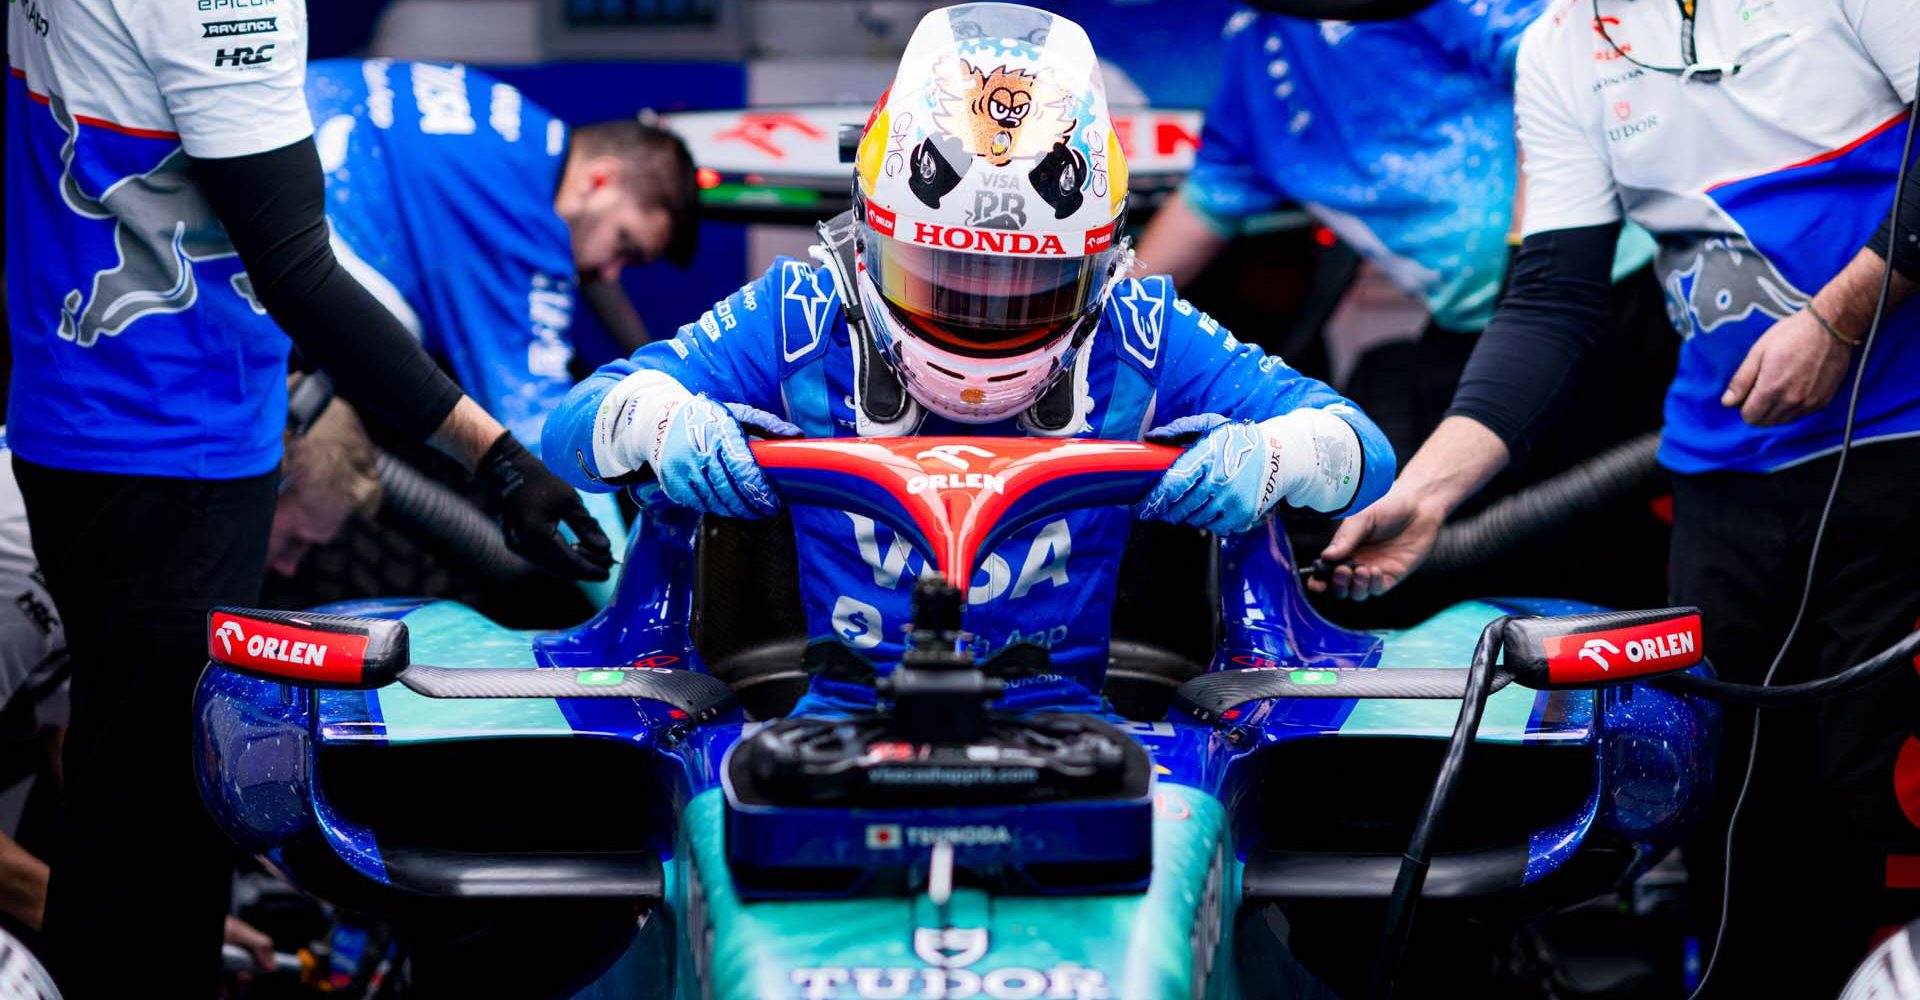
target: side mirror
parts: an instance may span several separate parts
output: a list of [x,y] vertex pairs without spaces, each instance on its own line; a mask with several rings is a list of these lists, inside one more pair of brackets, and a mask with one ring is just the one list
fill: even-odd
[[1519,685],[1534,689],[1591,687],[1632,682],[1653,675],[1689,669],[1704,660],[1700,611],[1697,607],[1511,619],[1505,626],[1503,637],[1503,668]]
[[397,620],[352,616],[224,607],[211,610],[208,619],[208,650],[210,659],[224,668],[274,681],[312,687],[359,689],[383,687],[396,679],[410,665],[409,640],[406,624]]

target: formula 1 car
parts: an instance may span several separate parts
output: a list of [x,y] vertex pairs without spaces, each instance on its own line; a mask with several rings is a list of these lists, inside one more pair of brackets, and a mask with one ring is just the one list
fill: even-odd
[[[933,568],[916,586],[910,648],[898,670],[878,679],[875,713],[750,721],[689,636],[701,529],[688,511],[649,506],[635,525],[615,599],[588,623],[559,633],[511,632],[452,602],[369,601],[297,613],[217,608],[195,705],[203,798],[227,835],[315,895],[447,931],[469,948],[446,963],[486,995],[671,996],[723,1000],[1216,998],[1299,995],[1273,967],[1285,949],[1243,942],[1244,914],[1278,908],[1299,938],[1359,919],[1365,963],[1343,975],[1383,996],[1424,928],[1553,910],[1623,885],[1673,846],[1709,794],[1717,713],[1708,703],[1662,689],[1658,673],[1704,670],[1696,610],[1613,612],[1551,600],[1469,601],[1401,633],[1369,634],[1336,629],[1307,607],[1280,523],[1216,542],[1220,632],[1213,660],[1149,717],[997,713],[988,704],[1007,681],[1046,670],[1045,649],[1021,644],[983,661],[966,652],[963,581],[1003,537],[1064,510],[1136,502],[1179,453],[1165,446],[1084,440],[918,438],[754,441],[756,456],[786,503],[844,509],[889,525],[920,548]],[[831,640],[806,647],[806,669],[859,680],[864,660]],[[953,476],[945,444],[963,444],[977,467]],[[520,929],[501,944],[475,948],[487,925]],[[1420,992],[1417,964],[1401,977],[1402,995]],[[1141,652],[1116,646],[1115,678]]]

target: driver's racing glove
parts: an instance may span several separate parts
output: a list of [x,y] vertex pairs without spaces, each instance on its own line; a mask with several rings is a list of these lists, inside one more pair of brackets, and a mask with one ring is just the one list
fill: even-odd
[[1304,408],[1262,421],[1235,421],[1213,413],[1183,417],[1147,432],[1146,441],[1165,444],[1193,442],[1135,509],[1138,518],[1190,525],[1225,535],[1248,531],[1279,503],[1323,513],[1341,513],[1357,493],[1363,464],[1361,442],[1355,430],[1343,419],[1323,409]]
[[779,500],[748,448],[743,424],[773,437],[800,436],[800,428],[770,413],[739,403],[722,404],[706,396],[692,394],[670,377],[652,370],[631,374],[606,395],[596,415],[593,457],[602,477],[610,482],[640,482],[635,474],[650,468],[669,501],[699,511],[737,518],[763,518],[779,510]]
[[[573,489],[558,478],[508,432],[503,432],[481,459],[476,470],[476,480],[495,498],[506,538],[512,548],[540,568],[563,578],[601,581],[608,580],[612,558],[609,541]],[[562,524],[573,531],[575,541],[569,541],[562,533]]]

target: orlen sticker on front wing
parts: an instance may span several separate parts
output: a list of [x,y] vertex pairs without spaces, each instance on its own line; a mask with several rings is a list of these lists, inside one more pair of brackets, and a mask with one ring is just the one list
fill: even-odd
[[347,684],[360,682],[367,643],[367,636],[280,624],[216,612],[211,616],[209,647],[215,659],[232,666],[292,679]]
[[1699,615],[1687,615],[1639,626],[1577,633],[1542,640],[1548,660],[1549,678],[1555,684],[1591,684],[1688,667],[1700,659],[1701,621]]

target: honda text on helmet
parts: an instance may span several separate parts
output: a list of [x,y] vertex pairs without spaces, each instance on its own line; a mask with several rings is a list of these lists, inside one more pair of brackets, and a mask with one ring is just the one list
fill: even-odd
[[858,222],[857,289],[873,343],[914,398],[933,412],[968,424],[998,421],[1027,409],[1072,366],[1075,354],[1097,327],[1108,292],[1131,256],[1118,232],[1127,202],[1126,166],[1109,117],[1097,59],[1085,31],[1071,21],[1025,6],[979,2],[928,13],[909,41],[896,78],[869,118],[858,149],[855,189]]

